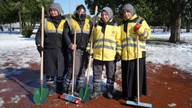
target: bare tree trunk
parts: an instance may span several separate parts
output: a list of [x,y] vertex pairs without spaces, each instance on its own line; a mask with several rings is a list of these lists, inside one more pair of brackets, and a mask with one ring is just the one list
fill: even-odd
[[169,39],[169,42],[176,43],[176,42],[180,42],[180,38],[181,24],[181,15],[184,8],[183,5],[184,7],[183,3],[184,5],[184,0],[174,0],[172,4],[171,20],[172,21],[171,26],[171,35]]
[[180,15],[176,15],[178,16],[173,18],[173,22],[171,26],[171,35],[169,39],[169,42],[176,43],[176,42],[180,42],[180,38],[181,24],[181,19]]
[[21,15],[21,11],[19,9],[18,13],[19,21],[20,30],[20,34],[22,34],[22,26]]
[[186,32],[190,32],[190,19],[187,19],[186,24]]
[[10,24],[9,29],[10,34],[12,31],[12,27],[10,22],[9,26]]

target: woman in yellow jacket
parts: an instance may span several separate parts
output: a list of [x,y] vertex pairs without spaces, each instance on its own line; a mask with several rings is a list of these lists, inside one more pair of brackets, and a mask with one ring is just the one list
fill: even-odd
[[[123,16],[124,18],[121,27],[121,35],[122,55],[122,95],[124,99],[127,99],[132,101],[136,101],[137,97],[137,53],[139,54],[139,62],[140,86],[139,84],[140,89],[139,91],[140,95],[146,95],[147,91],[146,82],[146,66],[145,62],[146,54],[146,48],[145,50],[146,44],[146,40],[150,38],[151,32],[151,30],[146,21],[142,18],[137,15],[135,10],[133,6],[130,4],[125,4],[123,7]],[[138,35],[139,47],[139,51],[137,52],[137,37]]]
[[91,96],[92,99],[94,99],[101,95],[100,84],[102,74],[103,66],[104,64],[106,68],[107,82],[107,88],[108,90],[107,95],[109,99],[113,98],[113,94],[115,78],[115,63],[120,60],[121,51],[120,40],[120,29],[114,21],[113,18],[113,12],[110,7],[106,7],[104,8],[103,8],[101,13],[101,17],[99,20],[98,24],[95,28],[94,30],[93,45],[93,92]]

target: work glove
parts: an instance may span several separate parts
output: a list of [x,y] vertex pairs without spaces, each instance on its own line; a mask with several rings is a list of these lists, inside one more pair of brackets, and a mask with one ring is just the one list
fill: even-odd
[[134,27],[134,31],[136,32],[141,26],[140,24],[136,24]]
[[44,48],[40,45],[38,45],[37,48],[38,52],[41,53],[41,51],[44,51]]
[[87,52],[87,57],[89,61],[89,59],[90,55],[92,59],[93,57],[93,53]]
[[119,62],[121,60],[121,56],[118,54],[116,54],[115,58],[115,62]]

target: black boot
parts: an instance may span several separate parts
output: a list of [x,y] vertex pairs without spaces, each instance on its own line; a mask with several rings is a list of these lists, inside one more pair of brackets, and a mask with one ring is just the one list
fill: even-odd
[[114,94],[113,91],[114,90],[109,90],[107,93],[107,97],[110,99],[112,99]]
[[49,92],[49,96],[53,96],[54,92],[54,87],[55,89],[54,84],[55,83],[47,83],[47,85]]
[[137,102],[138,100],[137,101],[137,96],[132,96],[134,97],[129,97],[128,100]]
[[63,93],[63,82],[56,82],[56,93],[61,94]]
[[102,92],[100,91],[93,91],[90,98],[92,99],[96,99],[97,98],[101,95],[102,95]]
[[64,82],[63,85],[63,93],[64,93],[68,94],[69,92],[69,83],[68,82]]
[[49,90],[49,96],[53,96],[55,90],[53,89],[55,89],[54,80],[54,76],[46,76],[46,83]]
[[[70,83],[67,89],[67,93],[72,95],[72,84]],[[77,97],[79,96],[79,94],[75,89],[74,87],[73,90],[73,95]]]
[[107,85],[107,97],[110,99],[112,99],[114,94],[114,86],[112,85]]
[[97,98],[101,95],[102,95],[101,89],[100,86],[100,82],[96,82],[96,80],[93,84],[93,91],[90,98],[92,99],[96,99]]

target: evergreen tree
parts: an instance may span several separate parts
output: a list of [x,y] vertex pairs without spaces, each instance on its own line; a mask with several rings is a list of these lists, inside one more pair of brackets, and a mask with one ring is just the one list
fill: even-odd
[[7,23],[11,23],[20,22],[20,29],[21,33],[25,36],[30,37],[34,28],[34,27],[37,22],[39,23],[41,18],[41,11],[38,10],[41,10],[41,5],[43,4],[45,8],[45,10],[49,8],[47,7],[55,0],[0,0],[0,15],[1,13],[0,19],[0,23],[6,24]]
[[[192,0],[163,0],[165,1],[159,0],[85,0],[85,3],[90,11],[91,14],[93,14],[95,5],[98,5],[99,7],[99,13],[103,7],[107,6],[111,7],[115,14],[115,19],[119,20],[120,21],[119,19],[122,19],[122,14],[119,15],[117,14],[121,12],[121,8],[124,4],[129,3],[130,3],[135,7],[137,14],[141,16],[145,19],[146,19],[149,24],[149,25],[156,26],[163,26],[164,28],[164,32],[166,27],[168,31],[170,27],[171,29],[171,34],[169,40],[169,42],[174,42],[172,43],[180,42],[180,37],[181,25],[187,23],[185,24],[189,26],[187,28],[189,29],[191,24],[192,18],[192,10],[191,8],[192,4]],[[186,20],[182,20],[185,22],[181,23],[181,19],[183,18],[184,19],[189,18]]]

